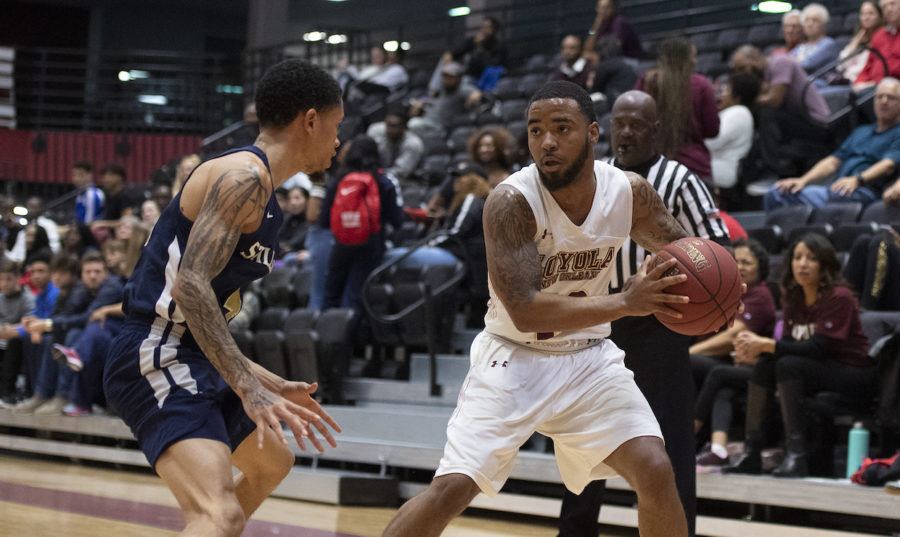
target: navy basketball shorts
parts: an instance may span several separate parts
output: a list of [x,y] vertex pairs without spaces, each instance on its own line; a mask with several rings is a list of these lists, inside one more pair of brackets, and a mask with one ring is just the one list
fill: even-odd
[[129,321],[111,345],[104,375],[104,387],[109,407],[129,426],[151,466],[155,468],[159,456],[172,444],[186,439],[199,438],[218,440],[228,445],[233,452],[257,427],[245,413],[240,399],[193,342],[182,344],[185,327],[157,317],[152,323]]

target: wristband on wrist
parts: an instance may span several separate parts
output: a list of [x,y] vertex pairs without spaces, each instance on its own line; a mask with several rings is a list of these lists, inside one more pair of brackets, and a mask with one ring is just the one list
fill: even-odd
[[862,177],[861,174],[858,174],[857,176],[856,174],[857,186],[862,186],[865,182]]

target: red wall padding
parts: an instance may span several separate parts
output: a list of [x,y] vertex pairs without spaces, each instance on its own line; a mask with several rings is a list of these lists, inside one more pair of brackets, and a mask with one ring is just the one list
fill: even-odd
[[[33,144],[39,133],[32,131],[0,130],[0,173],[6,178],[21,181],[65,183],[70,181],[72,164],[79,160],[87,160],[93,164],[96,173],[105,163],[116,162],[126,167],[127,181],[131,183],[147,183],[150,179],[151,173],[176,156],[199,152],[202,138],[198,136],[156,135],[143,134],[121,135],[102,133],[43,132],[47,147],[40,153],[33,152]],[[126,156],[116,155],[116,143],[127,142],[130,150]]]

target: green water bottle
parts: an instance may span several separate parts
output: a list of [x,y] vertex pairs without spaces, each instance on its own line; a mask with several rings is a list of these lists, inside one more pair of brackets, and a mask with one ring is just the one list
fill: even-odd
[[868,456],[869,442],[869,431],[865,429],[862,422],[856,422],[850,430],[848,437],[847,460],[846,477],[850,478],[854,472],[858,469],[862,462],[864,457]]

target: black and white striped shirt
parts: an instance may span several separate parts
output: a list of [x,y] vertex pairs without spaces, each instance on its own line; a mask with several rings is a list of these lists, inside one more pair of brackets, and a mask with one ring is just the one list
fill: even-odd
[[[682,225],[690,236],[708,238],[720,243],[727,243],[729,237],[726,226],[720,217],[712,197],[702,180],[684,166],[676,161],[662,157],[650,168],[646,177],[660,196],[670,212]],[[623,283],[637,271],[647,254],[645,250],[633,241],[629,240],[624,243],[617,255],[615,272],[610,283],[610,293],[620,292]],[[610,159],[610,163],[615,165],[615,159]]]

